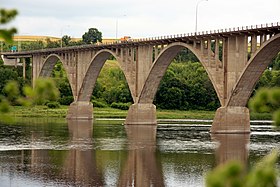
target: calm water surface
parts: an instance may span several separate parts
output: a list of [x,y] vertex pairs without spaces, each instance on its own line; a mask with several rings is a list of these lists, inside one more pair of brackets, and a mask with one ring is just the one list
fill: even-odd
[[251,125],[252,134],[243,135],[213,135],[209,134],[210,125],[194,124],[161,124],[157,126],[123,126],[121,121],[73,121],[38,119],[34,121],[25,119],[15,124],[0,124],[0,186],[6,187],[15,186],[25,187],[34,186],[139,186],[204,186],[204,177],[206,173],[217,165],[231,159],[236,159],[250,166],[274,148],[280,148],[280,132],[272,129],[270,125]]

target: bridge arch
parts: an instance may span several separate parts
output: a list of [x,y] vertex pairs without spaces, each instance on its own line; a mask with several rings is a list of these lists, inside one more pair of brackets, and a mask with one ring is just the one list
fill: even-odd
[[[111,55],[115,57],[117,61],[120,68],[124,74],[129,87],[130,92],[132,93],[132,88],[129,80],[130,80],[126,73],[121,65],[121,60],[117,55],[116,53],[112,51],[107,49],[103,49],[98,52],[92,59],[89,66],[84,78],[82,84],[78,93],[77,102],[81,101],[85,102],[89,102],[95,85],[102,68]],[[133,98],[134,100],[133,94],[131,94]]]
[[[164,48],[154,62],[144,85],[138,100],[138,103],[152,103],[159,86],[160,82],[162,79],[168,67],[171,63],[172,61],[181,50],[185,48],[189,49],[191,52],[195,54],[195,55],[201,63],[206,71],[211,82],[217,94],[219,99],[221,98],[219,95],[218,89],[214,83],[213,79],[206,66],[204,62],[203,61],[203,56],[200,50],[196,49],[192,45],[181,42],[177,42],[171,44]],[[221,104],[221,99],[220,102]]]
[[231,95],[230,98],[226,104],[226,106],[238,106],[245,107],[251,95],[251,94],[257,83],[257,82],[274,57],[280,52],[280,34],[276,34],[264,43],[254,55],[252,56],[247,65],[243,71],[233,90]]
[[40,77],[50,77],[53,69],[54,69],[55,64],[60,60],[62,63],[64,67],[65,67],[64,63],[57,54],[51,54],[44,60],[43,65],[40,71],[39,76]]
[[73,96],[74,85],[72,84],[71,83],[67,66],[64,61],[63,61],[59,55],[55,54],[51,54],[47,56],[43,63],[43,65],[39,73],[39,77],[51,77],[51,74],[54,68],[55,64],[59,61],[61,61],[64,69],[65,69],[67,78],[69,82],[71,89],[72,94]]

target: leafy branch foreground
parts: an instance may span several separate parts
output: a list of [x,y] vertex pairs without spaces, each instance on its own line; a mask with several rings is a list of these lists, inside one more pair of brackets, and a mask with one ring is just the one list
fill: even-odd
[[210,172],[208,174],[206,178],[206,183],[207,187],[273,187],[277,186],[277,179],[278,171],[275,166],[278,158],[278,151],[273,151],[272,153],[266,156],[260,161],[247,173],[245,167],[239,162],[234,161],[230,162],[225,165],[221,165],[216,168]]
[[[15,18],[18,13],[17,10],[11,9],[13,10],[0,9],[0,25],[3,25],[7,24]],[[0,39],[3,39],[9,43],[10,43],[14,40],[12,40],[13,35],[17,32],[16,28],[12,27],[14,28],[6,29],[0,29]]]

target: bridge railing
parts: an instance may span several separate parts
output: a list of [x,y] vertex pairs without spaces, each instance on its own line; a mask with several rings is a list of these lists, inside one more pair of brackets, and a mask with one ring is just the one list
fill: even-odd
[[[102,43],[92,44],[73,46],[65,47],[61,48],[47,48],[40,50],[35,50],[32,52],[40,52],[57,51],[81,49],[91,48],[114,47],[121,47],[124,45],[130,44],[141,45],[141,43],[143,43],[167,40],[173,40],[178,38],[197,37],[212,35],[216,35],[221,36],[231,33],[238,32],[248,32],[256,30],[257,31],[266,31],[267,29],[276,28],[280,29],[280,22],[275,22],[273,23],[269,23],[257,25],[246,26],[236,27],[225,29],[218,29],[207,31],[194,32],[181,34],[171,35],[160,36],[147,38],[132,39],[124,41],[117,41]],[[21,53],[19,52],[15,52],[13,55]]]

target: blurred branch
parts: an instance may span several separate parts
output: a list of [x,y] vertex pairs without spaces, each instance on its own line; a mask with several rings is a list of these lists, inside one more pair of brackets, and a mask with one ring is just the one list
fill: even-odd
[[[8,23],[14,19],[18,13],[17,10],[11,9],[13,10],[0,9],[0,26],[1,26]],[[18,32],[17,31],[16,28],[5,29],[1,28],[3,29],[0,29],[0,39],[2,39],[7,42],[10,43],[13,41],[13,35]]]

